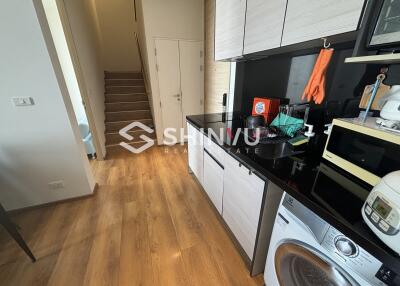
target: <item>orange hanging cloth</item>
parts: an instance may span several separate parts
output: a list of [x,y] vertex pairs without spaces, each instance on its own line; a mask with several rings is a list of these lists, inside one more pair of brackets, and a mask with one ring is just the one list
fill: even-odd
[[321,104],[325,97],[325,87],[326,73],[334,51],[333,49],[322,49],[318,57],[312,73],[309,81],[302,96],[302,100],[307,100],[309,103],[312,99],[316,104]]

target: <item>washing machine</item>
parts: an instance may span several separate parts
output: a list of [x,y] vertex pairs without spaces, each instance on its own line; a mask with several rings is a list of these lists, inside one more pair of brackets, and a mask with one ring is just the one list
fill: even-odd
[[383,280],[392,278],[385,275],[386,270],[382,263],[322,219],[288,194],[284,194],[276,218],[270,243],[264,276],[266,286],[356,286],[387,285]]

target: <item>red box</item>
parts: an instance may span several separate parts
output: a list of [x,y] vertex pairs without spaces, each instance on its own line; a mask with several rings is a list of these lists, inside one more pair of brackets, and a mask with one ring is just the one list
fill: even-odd
[[279,99],[259,98],[254,98],[253,104],[252,115],[263,115],[267,124],[270,124],[277,115],[278,115],[279,111],[280,101]]

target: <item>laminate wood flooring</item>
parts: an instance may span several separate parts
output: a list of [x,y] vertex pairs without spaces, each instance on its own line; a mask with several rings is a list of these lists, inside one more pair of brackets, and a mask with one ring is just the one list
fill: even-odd
[[215,213],[197,181],[188,173],[186,146],[154,147],[141,154],[135,155],[123,150],[110,154],[107,160],[90,162],[99,187],[94,196],[24,211],[11,217],[21,228],[21,232],[37,257],[37,263],[33,264],[4,231],[0,228],[0,285],[58,285],[74,286],[79,285],[178,285],[264,285],[262,276],[251,278],[245,265]]

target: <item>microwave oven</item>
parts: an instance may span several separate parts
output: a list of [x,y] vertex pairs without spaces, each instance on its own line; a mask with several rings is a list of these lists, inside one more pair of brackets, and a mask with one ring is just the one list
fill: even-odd
[[368,118],[365,124],[358,119],[334,119],[332,123],[332,128],[327,141],[323,154],[323,158],[344,170],[352,175],[373,186],[377,184],[384,175],[400,169],[400,135],[393,132],[382,129],[376,125],[376,118]]

